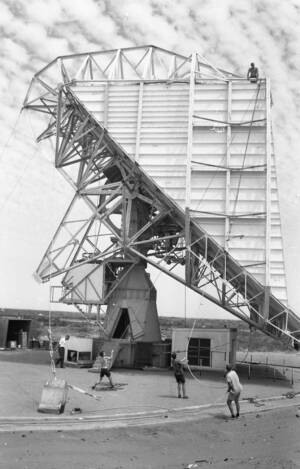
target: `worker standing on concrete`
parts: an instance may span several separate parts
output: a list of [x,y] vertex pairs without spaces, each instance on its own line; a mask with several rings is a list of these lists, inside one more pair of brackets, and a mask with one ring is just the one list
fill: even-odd
[[111,376],[110,367],[111,367],[112,353],[111,356],[105,356],[103,351],[101,351],[97,359],[100,369],[100,377],[99,382],[96,382],[92,387],[92,389],[96,389],[96,386],[101,383],[102,380],[105,375],[109,380],[112,389],[114,386]]
[[253,63],[251,63],[250,66],[249,70],[248,68],[247,79],[251,82],[257,83],[259,76],[258,68],[254,66],[256,65]]
[[[231,418],[238,418],[240,414],[240,406],[239,402],[240,396],[242,390],[242,386],[239,380],[237,373],[233,370],[231,365],[226,365],[226,373],[225,375],[228,386],[227,393],[228,393],[227,398],[227,404],[231,414]],[[236,411],[236,416],[234,413],[232,402],[235,401]]]
[[60,362],[60,367],[63,368],[64,368],[65,347],[66,341],[68,341],[70,337],[71,336],[67,335],[60,338],[58,346],[58,357],[56,360],[55,365],[57,366]]
[[[181,361],[181,360],[177,359],[177,355],[174,351],[171,356],[172,360],[172,366],[174,371],[174,375],[177,383],[178,391],[178,398],[184,397],[182,398],[187,399],[188,397],[186,394],[185,382],[184,367],[183,362],[185,359]],[[182,395],[181,393],[182,390]]]

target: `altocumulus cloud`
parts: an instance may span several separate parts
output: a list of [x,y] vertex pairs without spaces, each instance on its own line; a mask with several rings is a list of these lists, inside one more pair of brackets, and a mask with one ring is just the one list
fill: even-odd
[[[0,4],[0,26],[1,30],[0,49],[0,78],[1,172],[6,174],[1,179],[1,195],[8,200],[1,216],[9,213],[10,204],[17,203],[18,188],[14,192],[11,187],[26,186],[26,196],[22,205],[24,213],[34,210],[34,206],[39,207],[37,194],[49,183],[47,179],[48,156],[36,153],[30,124],[19,121],[14,133],[12,131],[32,75],[57,56],[72,53],[147,44],[153,44],[187,54],[197,51],[218,66],[245,75],[249,62],[255,61],[263,74],[271,77],[273,102],[273,115],[283,210],[285,217],[285,229],[290,249],[287,253],[288,272],[293,276],[294,258],[300,259],[294,237],[300,233],[300,222],[296,218],[299,208],[298,204],[296,179],[300,174],[300,164],[298,156],[298,136],[300,132],[299,82],[300,62],[299,48],[300,44],[300,5],[298,0],[283,2],[279,0],[190,0],[53,0],[2,0]],[[61,183],[55,183],[61,197],[65,194]],[[46,224],[47,217],[42,210],[40,222]],[[26,177],[24,175],[24,161],[29,158]],[[26,268],[34,270],[35,266],[26,257],[28,264]],[[31,184],[34,193],[31,199],[27,192]],[[48,229],[50,237],[55,225]],[[27,234],[19,227],[23,237]],[[0,250],[7,249],[1,243]],[[47,207],[47,199],[42,202]],[[19,223],[16,215],[14,223]],[[10,222],[10,231],[14,224]],[[32,288],[28,280],[28,289]]]

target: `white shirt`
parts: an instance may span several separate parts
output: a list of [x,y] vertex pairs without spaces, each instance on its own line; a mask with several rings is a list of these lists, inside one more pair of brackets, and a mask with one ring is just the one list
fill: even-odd
[[241,392],[243,388],[239,380],[239,378],[237,374],[234,370],[232,370],[228,372],[226,376],[226,380],[232,387],[235,393],[236,392]]
[[61,337],[61,339],[59,341],[59,347],[65,347],[65,343],[66,343],[65,337]]

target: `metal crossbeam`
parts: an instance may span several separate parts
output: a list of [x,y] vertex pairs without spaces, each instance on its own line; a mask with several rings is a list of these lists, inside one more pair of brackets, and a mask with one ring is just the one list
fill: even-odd
[[[57,275],[64,275],[80,265],[95,264],[118,265],[119,269],[128,269],[128,266],[142,261],[149,263],[249,324],[270,335],[277,336],[283,333],[299,341],[300,319],[271,294],[221,246],[190,218],[188,208],[185,213],[173,200],[169,198],[141,168],[114,140],[103,126],[98,123],[75,96],[69,86],[65,85],[60,89],[56,108],[51,109],[52,123],[38,139],[55,138],[56,166],[72,184],[76,193],[37,270],[37,274],[43,282]],[[104,302],[116,287],[116,281],[110,281]],[[266,312],[266,301],[269,306]]]

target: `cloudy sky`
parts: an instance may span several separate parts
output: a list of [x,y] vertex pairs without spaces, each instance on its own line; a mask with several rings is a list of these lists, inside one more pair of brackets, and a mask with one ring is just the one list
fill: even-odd
[[[300,0],[221,0],[0,0],[0,97],[0,218],[1,222],[0,241],[0,307],[48,308],[49,285],[37,285],[32,276],[71,197],[72,191],[53,169],[50,155],[34,143],[37,134],[36,121],[25,112],[20,113],[23,101],[33,74],[59,55],[139,45],[152,44],[187,55],[196,51],[221,68],[245,75],[250,62],[254,61],[259,67],[261,75],[271,77],[273,104],[273,122],[280,194],[289,298],[290,305],[300,314],[300,290],[298,286],[298,272],[300,264],[300,250],[298,244],[300,232],[300,157],[299,152],[300,118],[300,27]],[[182,304],[165,304],[159,292],[159,308],[161,314],[181,314],[184,302],[182,293]],[[188,297],[194,311],[198,312],[206,308],[199,301]],[[169,281],[163,288],[172,288]]]

